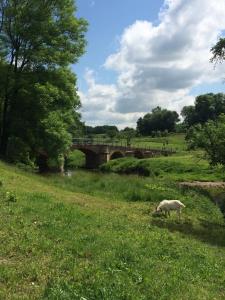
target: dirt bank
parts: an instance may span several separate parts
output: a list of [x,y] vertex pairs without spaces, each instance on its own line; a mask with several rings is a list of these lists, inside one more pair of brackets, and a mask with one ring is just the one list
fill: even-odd
[[198,181],[195,181],[191,182],[182,182],[178,184],[181,186],[194,187],[211,188],[225,188],[225,182],[204,182]]

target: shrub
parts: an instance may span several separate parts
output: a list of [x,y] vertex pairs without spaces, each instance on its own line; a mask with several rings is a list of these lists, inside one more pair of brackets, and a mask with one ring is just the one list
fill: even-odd
[[141,160],[134,158],[120,158],[108,162],[100,166],[100,170],[104,172],[112,172],[122,174],[136,174],[142,176],[155,176],[154,172],[150,167],[147,161],[148,160]]
[[30,147],[19,138],[17,137],[10,137],[9,140],[7,148],[7,158],[9,162],[16,163],[20,162],[21,163],[28,165],[32,165],[33,163],[33,162],[30,157],[30,151],[31,151]]
[[25,164],[21,162],[17,162],[16,165],[18,168],[24,171],[29,172],[33,172],[37,171],[37,166],[36,168],[35,164],[30,162],[30,164]]
[[65,169],[70,169],[72,170],[78,168],[84,167],[85,163],[85,154],[78,150],[74,150],[68,155],[65,161]]

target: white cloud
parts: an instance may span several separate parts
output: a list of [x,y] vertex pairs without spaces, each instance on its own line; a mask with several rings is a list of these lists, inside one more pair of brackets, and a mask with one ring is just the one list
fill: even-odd
[[83,110],[86,111],[86,110],[94,112],[107,111],[113,111],[115,106],[117,96],[118,92],[116,86],[112,84],[113,85],[104,85],[98,84],[95,82],[94,73],[92,70],[86,70],[85,77],[88,86],[88,90],[86,94],[80,93],[80,97],[82,101]]
[[110,125],[117,125],[121,128],[128,126],[133,126],[141,115],[137,113],[130,113],[124,114],[117,112],[115,108],[118,100],[120,99],[119,91],[116,85],[103,85],[96,83],[94,76],[94,72],[91,70],[86,70],[85,74],[85,78],[88,86],[88,90],[86,94],[79,92],[82,104],[81,112],[84,120],[90,125],[102,125],[106,124]]
[[191,89],[199,84],[222,80],[220,75],[225,73],[225,69],[222,65],[215,69],[209,61],[211,55],[209,50],[216,42],[218,37],[225,28],[225,0],[166,0],[159,14],[160,25],[155,26],[149,21],[137,21],[125,29],[121,37],[119,50],[107,58],[104,65],[106,69],[115,70],[118,74],[117,82],[111,85],[97,84],[94,79],[93,71],[87,71],[86,78],[88,85],[88,90],[86,94],[81,95],[83,107],[82,112],[87,123],[98,124],[112,123],[120,126],[127,125],[135,125],[138,118],[158,105],[179,111],[183,106],[193,103],[193,97],[189,95]]

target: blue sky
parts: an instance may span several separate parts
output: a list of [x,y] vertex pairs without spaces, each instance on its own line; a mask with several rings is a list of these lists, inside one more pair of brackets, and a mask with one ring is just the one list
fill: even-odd
[[78,85],[82,106],[81,112],[84,121],[89,125],[114,124],[121,128],[128,126],[135,127],[137,119],[158,105],[179,111],[185,105],[192,104],[196,95],[208,92],[225,92],[225,85],[221,82],[225,76],[225,68],[221,65],[215,69],[209,62],[211,46],[215,43],[225,28],[225,5],[223,0],[122,0],[107,1],[103,0],[76,0],[77,16],[85,18],[90,23],[86,37],[88,43],[85,55],[72,67],[78,78]]
[[112,1],[104,0],[76,0],[77,10],[77,16],[85,18],[89,24],[87,35],[86,35],[88,44],[87,46],[85,55],[81,58],[78,64],[74,66],[74,70],[78,76],[79,83],[80,87],[84,87],[85,83],[83,76],[86,68],[97,70],[99,79],[103,82],[107,82],[108,83],[115,79],[113,72],[105,71],[102,66],[106,58],[118,48],[118,39],[125,28],[133,23],[137,20],[143,20],[150,19],[157,24],[158,20],[158,13],[164,1],[162,0],[117,0]]

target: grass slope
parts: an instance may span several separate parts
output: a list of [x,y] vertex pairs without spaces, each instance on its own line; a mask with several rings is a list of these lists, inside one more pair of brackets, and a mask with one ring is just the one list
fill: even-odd
[[224,169],[217,167],[212,168],[207,161],[203,159],[198,157],[196,153],[188,153],[169,156],[167,157],[159,157],[148,159],[126,158],[121,158],[109,161],[101,166],[101,170],[105,172],[111,172],[125,174],[130,174],[134,173],[146,176],[157,177],[158,181],[161,177],[164,181],[166,179],[171,181],[174,180],[176,181],[193,180],[210,181],[225,180],[225,176]]
[[[222,215],[218,209],[208,198],[197,191],[177,189],[175,185],[149,178],[140,178],[132,176],[124,177],[114,174],[103,177],[98,174],[80,173],[71,178],[48,177],[44,178],[25,173],[0,162],[0,177],[2,181],[0,205],[0,299],[58,299],[62,300],[77,299],[195,299],[225,299],[225,229]],[[158,200],[174,193],[187,205],[180,223],[174,215],[168,219],[151,217],[150,212]],[[130,198],[129,189],[134,186],[138,195],[145,192],[150,198]],[[7,201],[5,194],[6,190],[15,193],[17,198],[16,202]],[[127,194],[118,195],[122,185],[126,186]],[[87,188],[88,182],[92,188]]]

